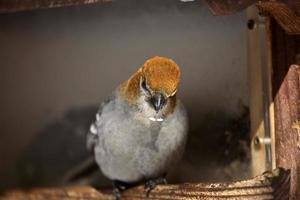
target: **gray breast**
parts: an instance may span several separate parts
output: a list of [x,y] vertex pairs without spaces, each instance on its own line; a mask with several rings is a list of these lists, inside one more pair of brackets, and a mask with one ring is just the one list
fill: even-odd
[[103,107],[99,122],[97,124],[98,141],[95,147],[95,154],[96,160],[104,174],[109,178],[113,180],[118,180],[128,182],[134,182],[145,178],[149,178],[159,176],[167,171],[169,166],[177,162],[180,158],[183,152],[186,139],[187,129],[187,118],[185,110],[179,101],[173,114],[169,115],[164,122],[151,122],[150,125],[146,125],[136,118],[135,112],[126,104],[119,99],[113,99]]

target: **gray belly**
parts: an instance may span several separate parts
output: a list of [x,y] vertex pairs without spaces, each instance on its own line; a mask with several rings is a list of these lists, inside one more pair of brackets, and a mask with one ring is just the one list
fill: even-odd
[[136,115],[126,111],[118,107],[114,107],[116,104],[109,105],[104,108],[98,126],[98,143],[95,147],[95,158],[103,173],[109,178],[113,180],[118,180],[126,182],[135,182],[143,179],[154,178],[167,172],[168,168],[175,165],[182,156],[186,140],[188,126],[187,121],[187,116],[184,108],[178,100],[175,111],[162,122],[149,122],[149,118],[136,118]]
[[[128,125],[125,120],[125,123],[110,125],[105,128],[103,134],[99,139],[98,145],[95,149],[96,160],[100,166],[103,173],[109,178],[113,180],[118,180],[128,182],[135,182],[144,179],[156,177],[161,175],[167,171],[168,166],[175,162],[180,158],[183,150],[179,147],[183,145],[185,138],[181,137],[182,133],[168,133],[166,128],[162,127],[158,122],[154,122],[150,127],[146,127],[142,124],[130,122]],[[171,138],[169,134],[173,134]]]

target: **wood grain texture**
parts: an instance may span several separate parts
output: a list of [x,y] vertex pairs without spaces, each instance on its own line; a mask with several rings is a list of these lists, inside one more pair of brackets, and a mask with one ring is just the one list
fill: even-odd
[[300,0],[281,0],[281,2],[283,2],[290,8],[298,14],[299,17],[300,15]]
[[273,16],[286,32],[290,34],[300,34],[300,16],[299,16],[297,11],[299,11],[300,7],[298,4],[300,4],[298,0],[293,3],[295,4],[289,3],[289,4],[277,1],[260,1],[256,4],[258,7],[263,13],[267,13]]
[[272,66],[272,93],[274,101],[275,121],[275,138],[276,160],[277,166],[291,169],[291,188],[290,195],[292,200],[300,199],[300,174],[299,170],[300,164],[300,150],[298,145],[299,143],[300,137],[296,128],[297,123],[299,120],[299,100],[300,96],[299,77],[299,66],[295,65],[298,61],[300,50],[300,35],[288,35],[274,19],[270,23],[271,34]]
[[100,2],[106,2],[111,0],[0,0],[0,13],[11,13],[19,11],[31,10],[38,9],[51,8],[68,6],[86,4],[90,4]]
[[[267,172],[253,179],[229,183],[192,183],[177,185],[161,185],[151,192],[149,197],[145,196],[144,190],[143,186],[136,187],[126,191],[122,195],[122,200],[143,200],[150,199],[179,200],[217,200],[264,200],[270,199],[281,200],[286,200],[289,198],[288,194],[290,183],[290,174],[288,170],[281,169],[277,169],[271,172]],[[13,200],[39,200],[43,199],[52,200],[72,200],[79,199],[102,200],[109,200],[113,199],[113,196],[102,192],[87,186],[82,187],[51,188],[24,190],[11,191],[4,194],[0,199]]]
[[289,70],[275,98],[275,117],[276,139],[276,150],[277,148],[276,157],[277,165],[282,167],[291,169],[291,189],[290,193],[291,199],[296,200],[300,200],[300,172],[299,174],[300,166],[300,145],[299,147],[300,136],[298,131],[295,126],[297,126],[299,119],[300,109],[299,105],[300,95],[300,78],[299,74],[300,70],[300,66],[296,65],[292,65]]
[[266,0],[262,1],[256,0],[240,0],[236,1],[230,0],[206,0],[207,3],[211,11],[214,15],[230,15],[242,10],[255,3],[262,13],[267,13],[275,18],[279,24],[283,27],[286,32],[290,34],[300,34],[300,0]]

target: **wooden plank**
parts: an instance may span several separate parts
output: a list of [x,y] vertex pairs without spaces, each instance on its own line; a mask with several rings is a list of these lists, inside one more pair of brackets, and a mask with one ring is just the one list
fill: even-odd
[[266,0],[262,1],[256,0],[240,0],[236,1],[228,0],[206,0],[207,3],[211,11],[214,15],[230,15],[242,10],[255,3],[262,13],[267,13],[274,17],[277,21],[284,29],[287,33],[292,34],[300,34],[300,0],[293,1],[295,0],[283,0],[279,1],[273,0]]
[[287,169],[291,169],[291,189],[290,193],[291,199],[296,200],[300,199],[300,174],[299,170],[300,166],[300,150],[299,143],[300,137],[296,127],[299,120],[300,109],[299,106],[300,91],[299,72],[299,66],[292,63],[297,63],[297,56],[300,51],[300,35],[287,35],[283,29],[279,26],[275,20],[271,20],[271,26],[272,34],[271,38],[272,60],[272,83],[275,112],[275,131],[276,139],[275,143],[276,149],[276,160],[277,166],[286,168]]
[[0,0],[0,13],[11,13],[19,11],[31,10],[38,9],[51,8],[76,5],[86,4],[90,4],[100,2],[106,2],[111,0]]
[[290,8],[298,14],[299,17],[300,15],[300,1],[298,0],[280,0],[280,1],[285,3]]
[[[129,200],[163,199],[168,200],[197,200],[244,200],[273,200],[271,199],[280,200],[288,200],[289,198],[288,194],[290,183],[290,174],[289,170],[277,169],[273,171],[264,173],[264,174],[253,179],[229,183],[192,183],[177,185],[161,185],[157,187],[151,192],[149,197],[146,197],[143,186],[136,187],[125,191],[122,195],[122,199]],[[86,186],[81,187],[49,188],[38,189],[10,191],[1,196],[0,199],[11,200],[40,200],[44,199],[51,200],[72,200],[79,199],[102,200],[109,200],[113,199],[112,195],[106,194],[93,188]]]
[[286,32],[290,34],[300,34],[300,17],[296,11],[292,8],[299,8],[300,10],[299,2],[297,3],[292,4],[290,3],[289,5],[285,3],[277,1],[260,1],[256,4],[260,10],[264,13],[268,13],[273,16]]
[[276,155],[277,165],[291,170],[291,192],[290,196],[295,200],[300,200],[300,172],[299,174],[300,166],[300,135],[297,129],[299,120],[300,110],[299,104],[300,96],[300,67],[297,65],[292,65],[289,70],[275,98],[275,110],[276,116],[275,120],[276,136],[276,145],[277,153]]
[[[109,0],[0,0],[0,13],[7,13],[20,11],[37,9],[44,8],[49,8],[66,6],[84,4],[89,4],[93,3],[107,1],[111,1]],[[235,13],[255,3],[255,0],[240,0],[236,1],[226,0],[227,1],[221,0],[206,0],[213,14],[218,15],[226,15]]]

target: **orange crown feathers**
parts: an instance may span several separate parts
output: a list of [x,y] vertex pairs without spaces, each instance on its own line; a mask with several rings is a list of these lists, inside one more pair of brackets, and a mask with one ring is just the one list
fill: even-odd
[[178,65],[172,60],[168,58],[157,56],[147,60],[139,70],[128,80],[123,83],[120,88],[120,92],[131,104],[135,101],[139,94],[140,88],[140,80],[142,76],[150,88],[154,91],[162,91],[167,95],[171,95],[176,89],[179,83],[180,79],[180,70]]

